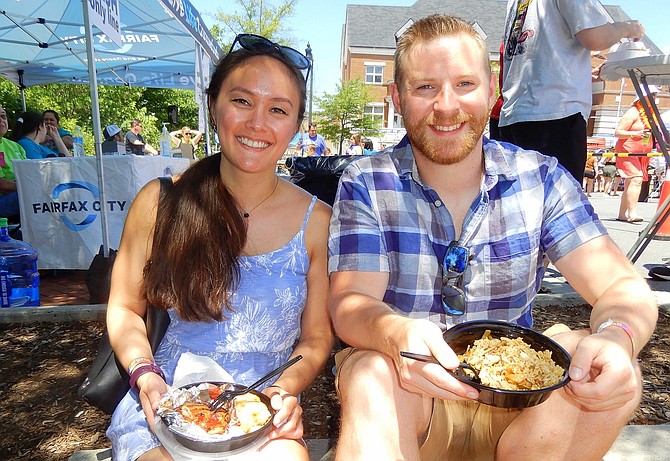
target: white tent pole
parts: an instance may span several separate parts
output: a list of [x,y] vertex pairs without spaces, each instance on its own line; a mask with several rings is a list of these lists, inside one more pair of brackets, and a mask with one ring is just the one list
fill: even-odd
[[103,256],[109,257],[109,234],[106,213],[106,204],[102,155],[101,146],[100,119],[100,113],[98,96],[94,46],[92,30],[89,18],[89,14],[87,4],[89,0],[82,0],[82,5],[86,38],[90,94],[92,106],[92,117],[95,146],[95,152],[98,176],[98,184],[100,195],[100,214],[102,234]]
[[201,100],[196,102],[204,108],[204,120],[203,120],[206,142],[206,155],[208,156],[212,155],[212,149],[210,133],[209,112],[207,101],[207,89],[205,86],[205,77],[203,69],[209,69],[209,66],[203,66],[204,59],[211,60],[210,56],[203,52],[202,46],[196,42],[196,51],[199,55],[200,59],[199,62],[201,66],[199,74],[199,84],[202,90],[201,93]]

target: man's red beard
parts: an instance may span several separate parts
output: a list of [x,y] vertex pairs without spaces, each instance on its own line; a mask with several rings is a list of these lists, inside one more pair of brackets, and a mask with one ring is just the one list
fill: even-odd
[[[464,113],[460,113],[457,117],[448,118],[436,117],[430,115],[414,124],[405,118],[405,125],[413,150],[417,150],[424,156],[435,163],[443,165],[455,164],[466,158],[472,151],[483,134],[488,119],[487,115],[478,116]],[[430,134],[430,130],[434,130],[433,126],[454,126],[462,123],[466,123],[465,127],[460,127],[461,133],[448,139],[440,139]]]

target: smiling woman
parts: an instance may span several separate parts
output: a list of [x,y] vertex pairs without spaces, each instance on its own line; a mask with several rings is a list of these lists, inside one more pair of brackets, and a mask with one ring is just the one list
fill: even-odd
[[[159,399],[173,381],[179,356],[189,350],[212,358],[240,384],[247,385],[298,354],[305,358],[283,373],[262,392],[270,398],[273,414],[270,442],[262,447],[261,458],[308,460],[307,452],[299,440],[303,436],[302,410],[296,398],[320,372],[329,356],[333,337],[326,309],[327,278],[326,263],[326,243],[330,209],[315,197],[275,175],[276,165],[302,121],[305,105],[304,62],[297,51],[281,47],[260,36],[240,36],[216,68],[207,93],[210,118],[220,140],[221,152],[194,163],[161,198],[156,180],[142,189],[130,208],[114,269],[106,323],[115,353],[136,384],[116,408],[107,434],[112,443],[114,460],[139,459],[169,459],[159,435],[151,432]],[[169,312],[171,323],[159,348],[152,354],[143,320],[148,302]]]

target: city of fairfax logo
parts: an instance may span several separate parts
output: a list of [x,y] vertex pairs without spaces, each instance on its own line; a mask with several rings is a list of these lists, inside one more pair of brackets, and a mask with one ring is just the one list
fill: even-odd
[[[80,232],[93,224],[101,210],[100,191],[96,185],[85,181],[72,181],[57,185],[52,192],[50,202],[37,202],[32,203],[33,214],[46,214],[51,213],[58,214],[60,219],[70,231]],[[107,210],[113,212],[123,212],[127,206],[127,201],[111,200],[106,200]]]

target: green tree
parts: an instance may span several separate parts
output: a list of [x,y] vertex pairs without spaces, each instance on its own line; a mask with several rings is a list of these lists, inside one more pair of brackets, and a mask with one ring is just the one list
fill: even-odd
[[[64,129],[72,131],[75,126],[79,126],[84,134],[84,144],[86,152],[94,153],[93,121],[91,107],[90,89],[88,85],[76,84],[49,84],[27,88],[26,93],[26,109],[40,112],[46,109],[51,109],[57,111],[61,117],[60,124]],[[159,133],[159,124],[157,119],[148,109],[147,100],[145,96],[146,88],[118,86],[107,86],[99,85],[98,90],[98,102],[100,110],[100,129],[109,124],[116,124],[126,131],[130,128],[130,121],[135,118],[139,119],[144,123],[143,135],[151,145],[156,145]]]
[[[184,126],[188,126],[194,129],[199,129],[198,124],[198,104],[196,103],[193,90],[173,89],[165,89],[147,88],[143,94],[143,107],[152,108],[152,114],[155,118],[156,130],[155,138],[157,141],[163,122],[168,122],[168,105],[174,105],[178,107],[178,124],[167,123],[168,132],[180,129]],[[199,143],[197,153],[204,155],[204,151],[205,141]],[[153,147],[157,147],[157,143]]]
[[227,51],[236,35],[242,33],[251,33],[263,36],[273,41],[287,45],[291,44],[290,30],[284,25],[284,20],[294,14],[298,0],[284,0],[277,6],[266,0],[235,0],[239,7],[234,13],[226,13],[219,8],[213,18],[220,23],[215,25],[210,29],[213,35],[221,45],[223,50]]
[[357,79],[345,82],[341,82],[337,85],[335,94],[324,93],[322,97],[314,96],[315,102],[320,109],[316,112],[315,117],[318,122],[320,134],[332,142],[338,144],[338,153],[342,154],[342,146],[345,139],[349,139],[353,133],[359,133],[363,136],[376,136],[379,132],[379,122],[375,122],[371,117],[364,114],[365,106],[375,99],[369,94],[365,83]]
[[16,117],[22,110],[22,105],[20,93],[18,87],[8,80],[0,79],[0,104],[5,110],[8,117],[9,129],[11,130]]

